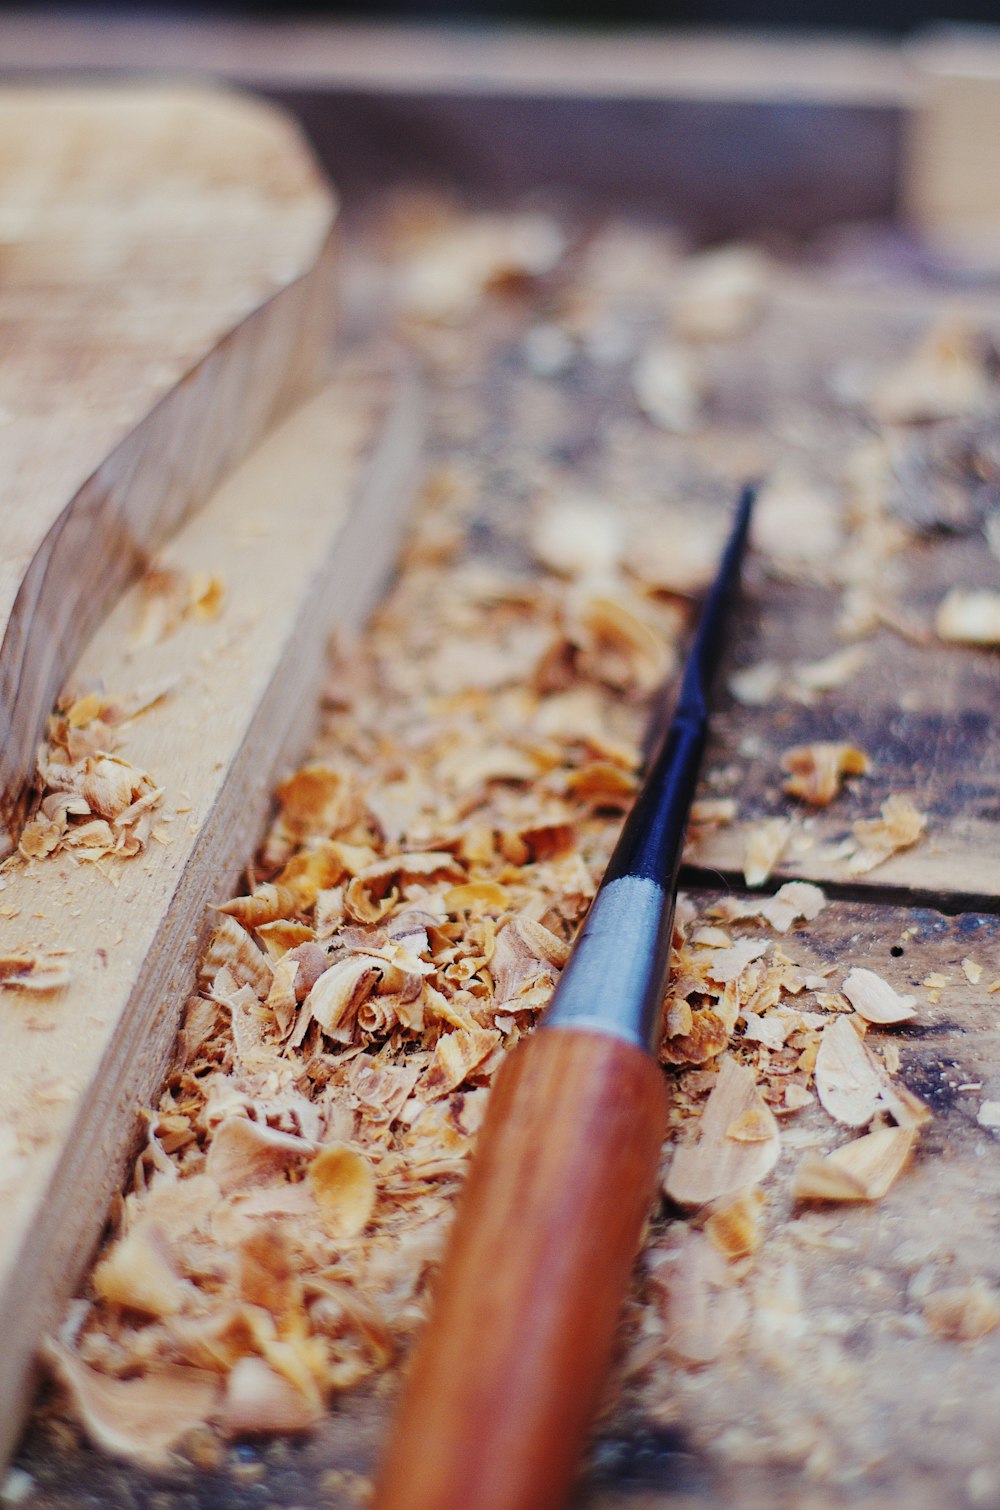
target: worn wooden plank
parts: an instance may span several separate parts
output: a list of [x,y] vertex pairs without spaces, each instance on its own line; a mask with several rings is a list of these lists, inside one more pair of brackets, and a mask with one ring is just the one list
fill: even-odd
[[88,645],[74,673],[80,686],[96,683],[119,695],[174,677],[174,689],[130,726],[120,753],[164,788],[158,841],[132,860],[86,864],[64,851],[3,875],[2,948],[69,951],[71,978],[65,989],[40,996],[9,990],[0,998],[4,1051],[2,1067],[4,1228],[0,1245],[0,1327],[5,1341],[0,1399],[0,1452],[9,1451],[26,1407],[35,1347],[57,1316],[96,1239],[137,1130],[137,1111],[153,1097],[167,1064],[212,901],[222,898],[251,854],[279,767],[301,754],[312,729],[331,631],[337,624],[357,628],[389,568],[414,477],[418,431],[415,389],[384,370],[346,365],[340,377],[274,431],[171,542],[166,562],[184,577],[209,570],[224,577],[226,597],[218,619],[188,621],[152,644],[136,643],[135,624],[143,602],[141,585],[125,595]]
[[16,826],[41,724],[68,669],[127,581],[296,396],[317,384],[328,359],[334,304],[332,293],[334,199],[293,125],[268,106],[204,87],[134,87],[8,88],[0,97],[0,193],[3,199],[0,396],[4,423],[0,462],[4,501],[4,550],[0,570],[0,827]]
[[420,178],[448,184],[474,196],[552,191],[597,205],[671,214],[705,236],[734,235],[767,228],[805,235],[836,221],[886,219],[894,213],[900,183],[903,128],[914,98],[913,73],[899,49],[887,44],[677,33],[585,34],[508,28],[485,35],[470,29],[290,22],[283,25],[118,18],[52,21],[17,15],[0,21],[0,66],[5,72],[178,70],[210,74],[262,92],[299,116],[327,168],[350,202]]

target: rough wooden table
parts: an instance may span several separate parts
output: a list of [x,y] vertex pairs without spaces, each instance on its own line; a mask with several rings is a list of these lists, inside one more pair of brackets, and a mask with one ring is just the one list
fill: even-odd
[[[748,1279],[752,1317],[742,1345],[704,1369],[619,1381],[597,1430],[578,1500],[581,1509],[777,1508],[1000,1506],[1000,1458],[994,1441],[1000,1330],[972,1344],[940,1339],[928,1332],[919,1305],[928,1290],[977,1280],[1000,1287],[995,1233],[1000,1187],[997,1136],[975,1120],[981,1101],[1000,1097],[1000,1032],[990,983],[1000,975],[998,767],[990,729],[999,674],[994,653],[923,644],[883,624],[867,640],[863,671],[810,706],[787,701],[747,709],[722,690],[708,770],[732,772],[713,789],[734,792],[747,819],[787,810],[779,791],[779,751],[803,739],[854,739],[876,759],[874,775],[817,822],[832,835],[893,791],[907,791],[930,812],[930,840],[870,875],[846,881],[822,863],[810,867],[834,902],[817,920],[794,931],[797,957],[842,968],[864,963],[923,1000],[919,1023],[896,1030],[903,1079],[935,1113],[914,1165],[884,1200],[869,1208],[794,1208],[788,1191],[791,1169],[803,1148],[832,1146],[833,1126],[818,1107],[806,1108],[785,1131],[785,1154],[768,1188],[767,1239]],[[450,333],[421,342],[433,397],[431,457],[471,470],[480,494],[467,548],[484,558],[522,564],[524,504],[541,488],[567,485],[613,499],[666,496],[717,517],[743,477],[793,456],[832,482],[846,448],[864,440],[866,419],[832,397],[831,376],[845,367],[873,372],[899,359],[954,295],[908,270],[904,244],[874,240],[848,259],[790,267],[771,282],[766,314],[751,336],[707,353],[712,400],[706,426],[688,437],[657,432],[637,413],[626,367],[574,361],[554,380],[532,369],[522,346],[526,325],[558,305],[558,286],[542,284],[534,306],[517,295],[485,304],[470,347]],[[16,1463],[32,1480],[25,1503],[40,1510],[81,1510],[85,1506],[229,1507],[362,1505],[396,1385],[392,1377],[337,1402],[324,1426],[308,1442],[234,1446],[222,1466],[161,1479],[110,1463],[42,1421],[30,1430]],[[829,652],[836,596],[830,589],[777,580],[753,566],[733,641],[733,666],[816,657]],[[893,595],[893,612],[921,634],[947,584],[995,584],[997,571],[976,525],[964,531],[934,529],[906,556]],[[722,830],[718,849],[687,879],[695,886],[739,888],[739,852]],[[353,287],[369,310],[380,303],[367,242],[355,246]],[[978,326],[1000,332],[1000,295],[986,287],[963,301]],[[960,966],[970,955],[985,967],[980,985],[971,986]],[[947,978],[938,999],[926,998],[922,984],[934,972]],[[637,1289],[626,1332],[642,1319]]]

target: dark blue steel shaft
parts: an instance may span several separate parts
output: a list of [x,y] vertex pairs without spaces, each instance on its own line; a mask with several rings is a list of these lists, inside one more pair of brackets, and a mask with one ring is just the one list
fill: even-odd
[[544,1021],[551,1028],[577,1027],[607,1032],[655,1051],[660,1025],[660,1006],[668,972],[676,887],[687,823],[706,741],[711,687],[722,654],[727,618],[736,592],[755,493],[747,486],[741,497],[735,520],[716,578],[708,595],[683,676],[678,701],[665,738],[650,763],[641,792],[627,820]]
[[602,887],[623,875],[651,878],[672,892],[680,865],[686,828],[707,736],[711,689],[724,647],[726,626],[739,578],[756,490],[748,485],[741,495],[734,522],[716,577],[708,594],[685,667],[676,708],[662,744],[650,762],[643,787],[623,829],[601,883]]

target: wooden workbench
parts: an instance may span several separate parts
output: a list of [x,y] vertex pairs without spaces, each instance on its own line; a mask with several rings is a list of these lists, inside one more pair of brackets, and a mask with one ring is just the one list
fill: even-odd
[[[930,814],[930,841],[869,876],[846,880],[833,869],[791,862],[777,875],[815,874],[835,902],[794,936],[799,955],[821,964],[869,964],[904,991],[941,972],[950,982],[914,1026],[897,1030],[904,1080],[935,1112],[914,1168],[873,1208],[802,1212],[792,1207],[788,1179],[800,1149],[829,1143],[829,1122],[817,1107],[799,1114],[768,1196],[767,1239],[749,1279],[754,1315],[742,1346],[703,1369],[620,1377],[599,1425],[578,1500],[581,1510],[791,1507],[983,1507],[1000,1505],[1000,1458],[994,1442],[1000,1331],[969,1345],[933,1337],[921,1321],[919,1299],[929,1288],[978,1280],[1000,1288],[1000,1263],[994,1239],[1000,1193],[997,1135],[975,1121],[980,1101],[1000,1098],[1000,1035],[989,985],[1000,973],[998,764],[991,732],[998,681],[996,654],[928,643],[925,632],[947,584],[994,586],[998,569],[976,528],[929,531],[893,592],[896,627],[879,626],[867,642],[864,670],[811,706],[786,701],[748,709],[723,690],[707,768],[725,770],[745,821],[784,810],[775,774],[781,749],[807,739],[849,737],[874,757],[874,775],[820,824],[830,838],[891,791],[908,791]],[[477,476],[480,501],[468,531],[471,554],[523,566],[524,505],[540,485],[566,484],[604,497],[662,494],[713,512],[726,506],[740,480],[792,455],[809,460],[811,476],[831,482],[846,448],[863,439],[865,419],[831,395],[831,374],[890,366],[955,298],[955,287],[896,231],[884,229],[792,256],[771,286],[765,316],[748,338],[711,354],[713,401],[708,426],[691,436],[664,435],[638,418],[626,371],[582,363],[554,381],[530,369],[519,345],[533,308],[526,298],[487,303],[477,316],[471,365],[430,342],[422,348],[431,404],[429,455],[433,465],[455,463]],[[362,1504],[396,1384],[389,1375],[372,1388],[344,1398],[309,1441],[234,1447],[221,1465],[160,1479],[109,1463],[42,1418],[31,1429],[15,1462],[31,1476],[31,1510],[80,1510],[88,1504],[229,1507]],[[777,582],[754,564],[733,641],[733,667],[826,654],[837,596],[827,588]],[[350,324],[371,329],[379,311],[381,221],[360,215],[347,251]],[[738,852],[723,835],[686,878],[692,888],[740,887]],[[971,321],[1000,339],[1000,291],[985,277],[961,299]],[[626,1363],[643,1319],[638,1284],[624,1331]],[[963,977],[959,961],[972,954],[986,966],[979,988]],[[595,228],[579,207],[566,216],[581,245]],[[543,284],[536,309],[548,310],[559,291]],[[623,236],[648,234],[623,221]]]

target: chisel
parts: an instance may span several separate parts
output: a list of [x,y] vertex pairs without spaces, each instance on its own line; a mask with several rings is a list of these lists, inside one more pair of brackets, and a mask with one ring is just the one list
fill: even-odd
[[374,1500],[376,1510],[559,1510],[569,1493],[612,1353],[617,1325],[645,1218],[651,1206],[667,1112],[666,1081],[656,1057],[670,953],[677,880],[686,827],[707,735],[710,693],[740,572],[755,493],[746,487],[686,664],[673,714],[539,1029],[514,1049],[497,1074],[442,1268],[436,1279],[431,1316],[415,1350]]

